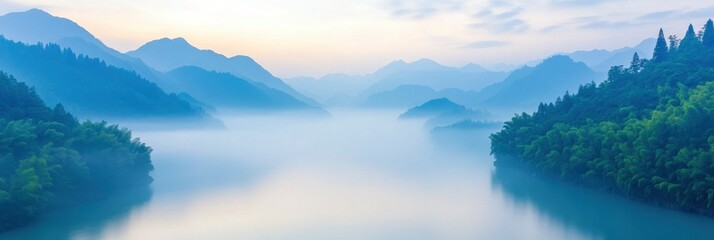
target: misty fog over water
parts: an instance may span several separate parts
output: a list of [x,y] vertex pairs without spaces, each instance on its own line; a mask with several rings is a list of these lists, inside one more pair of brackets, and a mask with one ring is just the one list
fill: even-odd
[[153,148],[154,182],[149,189],[138,189],[99,202],[50,213],[30,226],[2,234],[0,238],[35,239],[444,239],[703,239],[711,235],[714,220],[646,205],[618,197],[551,182],[515,171],[494,169],[487,136],[496,129],[451,133],[447,132],[431,133],[423,127],[424,121],[397,121],[398,111],[332,111],[332,118],[298,117],[268,115],[254,116],[222,116],[226,129],[158,130],[141,130],[133,133]]

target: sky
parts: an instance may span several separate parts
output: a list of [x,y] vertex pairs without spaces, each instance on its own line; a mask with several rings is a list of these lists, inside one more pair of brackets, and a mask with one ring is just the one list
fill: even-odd
[[283,77],[308,76],[319,77],[331,73],[364,74],[369,73],[395,60],[414,61],[423,58],[429,58],[450,66],[460,66],[470,63],[486,65],[501,63],[519,64],[549,56],[553,53],[595,49],[613,49],[635,45],[646,38],[654,37],[661,26],[667,34],[683,35],[688,24],[693,23],[698,30],[708,18],[714,17],[714,3],[700,0],[508,0],[311,0],[291,1],[269,0],[159,0],[145,1],[123,0],[0,0],[0,14],[32,8],[39,8],[57,16],[68,18],[84,27],[109,46],[123,52],[133,50],[151,40],[166,37],[183,37],[200,49],[211,49],[226,56],[245,55],[253,58],[276,76]]

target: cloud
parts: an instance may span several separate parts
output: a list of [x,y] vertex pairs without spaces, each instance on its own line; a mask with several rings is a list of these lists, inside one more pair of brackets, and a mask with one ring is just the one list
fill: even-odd
[[597,21],[593,21],[585,24],[581,26],[582,28],[591,29],[605,29],[629,27],[630,26],[634,24],[630,21],[613,21],[599,20]]
[[505,46],[510,45],[510,42],[502,41],[497,41],[489,40],[487,41],[476,41],[463,46],[465,48],[479,49],[492,48]]
[[706,8],[696,9],[698,10],[685,11],[681,12],[674,17],[681,18],[687,18],[689,19],[694,18],[709,17],[709,18],[714,16],[714,5],[711,6]]
[[656,22],[665,20],[682,19],[688,19],[704,17],[710,17],[714,11],[714,6],[711,7],[689,11],[677,10],[673,10],[652,12],[641,15],[632,21],[645,22]]
[[549,33],[559,29],[563,28],[563,26],[557,25],[551,25],[553,26],[549,26],[544,28],[539,31],[542,33]]
[[500,13],[496,13],[490,12],[492,13],[488,16],[494,19],[509,19],[518,16],[523,10],[524,9],[519,7],[515,7],[513,8],[508,10]]
[[488,2],[490,3],[489,4],[494,7],[502,7],[511,6],[513,5],[513,1],[503,0],[492,0]]
[[611,1],[609,0],[552,0],[550,3],[551,5],[563,7],[581,7],[597,5],[607,2]]
[[687,20],[705,17],[710,17],[714,10],[714,6],[688,11],[682,10],[670,10],[649,12],[629,19],[609,20],[602,17],[586,17],[575,19],[566,24],[573,24],[578,25],[583,28],[592,29],[605,29],[622,28],[653,23],[658,24],[665,21],[681,20],[683,19]]
[[463,1],[449,0],[391,0],[386,3],[386,8],[393,16],[419,20],[431,17],[441,12],[454,11],[461,9],[463,6]]
[[527,31],[531,28],[524,20],[518,19],[509,19],[504,21],[485,21],[483,22],[470,24],[469,26],[474,29],[486,29],[496,33],[522,33]]
[[636,19],[638,20],[647,21],[654,20],[658,20],[665,19],[673,15],[679,11],[670,10],[668,11],[661,11],[648,13],[641,16]]
[[478,21],[475,23],[469,24],[470,27],[476,29],[486,29],[492,32],[499,33],[520,33],[528,31],[530,29],[530,25],[524,20],[518,17],[525,10],[523,8],[504,1],[492,1],[486,9],[479,11],[471,16]]
[[[519,1],[507,0],[491,0],[487,1],[485,6],[474,0],[388,0],[380,5],[380,6],[390,12],[392,16],[402,18],[416,20],[423,20],[442,13],[447,13],[468,14],[468,12],[472,12],[471,18],[475,21],[467,25],[473,29],[484,29],[496,33],[522,33],[530,30],[530,25],[523,19],[518,17],[526,10]],[[481,10],[473,13],[477,6],[481,6]]]

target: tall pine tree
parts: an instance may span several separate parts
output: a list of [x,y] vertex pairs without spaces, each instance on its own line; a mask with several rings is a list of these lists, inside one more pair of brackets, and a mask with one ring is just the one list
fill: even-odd
[[714,24],[710,18],[705,25],[702,39],[703,45],[709,47],[713,47],[714,45]]
[[637,52],[635,52],[632,59],[630,67],[630,70],[634,73],[636,73],[640,71],[642,67],[642,61],[639,56]]
[[654,51],[652,60],[656,62],[660,62],[665,61],[668,57],[668,49],[664,34],[663,29],[660,28],[659,34]]
[[698,48],[701,44],[701,43],[695,32],[692,24],[690,24],[686,33],[684,37],[681,41],[679,45],[679,50],[693,50]]

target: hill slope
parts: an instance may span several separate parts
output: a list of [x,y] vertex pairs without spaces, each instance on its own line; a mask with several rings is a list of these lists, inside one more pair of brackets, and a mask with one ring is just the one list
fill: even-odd
[[127,118],[131,117],[177,117],[202,118],[206,116],[202,110],[196,109],[173,95],[168,95],[153,83],[149,82],[132,72],[107,65],[99,60],[85,57],[77,57],[71,50],[61,50],[59,46],[52,44],[46,46],[36,45],[29,46],[21,43],[10,41],[0,37],[0,69],[22,79],[35,88],[42,99],[49,104],[62,103],[70,110],[81,115],[89,116]]
[[276,109],[291,109],[310,108],[310,106],[282,92],[265,86],[259,83],[255,83],[239,78],[227,73],[221,73],[213,71],[209,71],[196,67],[182,67],[166,73],[171,79],[175,88],[171,90],[178,92],[186,92],[206,103],[219,108]]
[[98,58],[110,65],[136,72],[148,80],[155,82],[163,87],[167,82],[162,78],[161,74],[145,64],[141,60],[123,54],[107,46],[85,29],[78,24],[68,19],[54,16],[48,13],[38,9],[33,9],[23,12],[9,13],[0,17],[0,34],[10,40],[21,42],[28,44],[35,44],[39,42],[46,44],[51,43],[59,44],[63,48],[70,48],[77,54],[82,54],[94,58]]
[[552,101],[557,97],[563,94],[567,91],[576,91],[580,85],[597,80],[598,75],[584,64],[575,62],[568,57],[558,55],[545,60],[533,68],[527,67],[520,71],[516,71],[503,82],[497,84],[497,91],[482,103],[483,105],[492,106],[514,108],[522,108],[535,105],[541,102]]
[[229,58],[210,50],[201,50],[193,46],[184,39],[180,38],[171,39],[165,38],[161,38],[147,43],[135,50],[126,53],[127,55],[139,58],[151,66],[160,71],[168,71],[185,66],[196,66],[208,70],[230,73],[238,77],[264,84],[269,87],[282,91],[308,104],[318,106],[319,104],[313,100],[304,96],[296,91],[279,79],[274,76],[257,63],[251,57],[239,55]]
[[469,109],[464,106],[455,103],[446,98],[437,98],[439,99],[434,99],[416,107],[411,108],[399,116],[400,119],[427,118],[428,120],[425,124],[426,127],[431,128],[449,125],[462,121],[476,119],[482,119],[490,115],[485,112]]
[[89,122],[80,123],[59,104],[52,109],[45,106],[33,89],[0,71],[0,230],[17,227],[27,223],[52,207],[58,207],[101,198],[116,191],[149,184],[152,180],[148,173],[154,169],[150,159],[151,148],[133,138],[129,130],[107,125],[106,122],[97,123]]
[[704,32],[703,42],[697,37],[691,25],[678,48],[668,49],[664,35],[661,31],[653,59],[644,61],[636,60],[629,68],[615,67],[610,70],[608,80],[597,86],[592,84],[581,87],[577,94],[564,96],[553,104],[541,104],[536,113],[518,115],[506,123],[501,131],[491,136],[493,153],[497,158],[496,163],[498,167],[512,166],[525,167],[541,174],[574,183],[613,192],[668,207],[706,214],[714,216],[714,118],[714,26],[710,19]]
[[651,49],[653,49],[655,44],[655,38],[649,38],[642,41],[634,47],[626,47],[610,51],[601,49],[586,51],[577,51],[566,55],[575,61],[585,63],[587,66],[596,71],[608,71],[612,66],[623,65],[627,65],[629,64],[634,53],[638,53],[640,56],[644,56],[650,53]]
[[462,111],[467,109],[463,106],[455,103],[446,98],[437,98],[439,99],[434,99],[416,107],[411,108],[402,114],[401,113],[400,118],[427,118],[436,116],[445,112],[456,111]]

